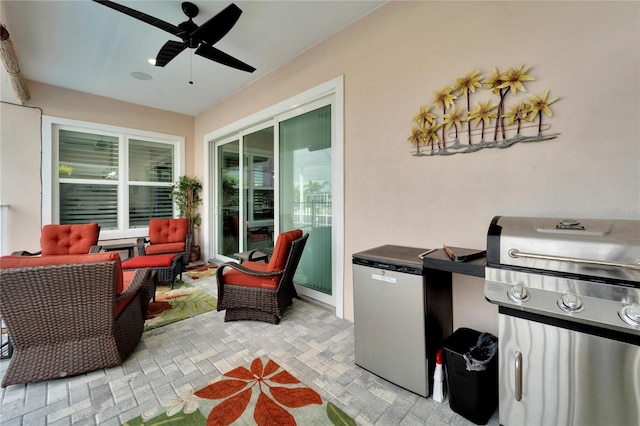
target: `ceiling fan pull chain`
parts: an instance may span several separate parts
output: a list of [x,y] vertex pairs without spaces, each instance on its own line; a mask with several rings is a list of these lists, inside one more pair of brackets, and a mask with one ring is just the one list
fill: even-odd
[[192,64],[193,54],[194,53],[190,52],[190,77],[189,84],[193,85],[192,72]]

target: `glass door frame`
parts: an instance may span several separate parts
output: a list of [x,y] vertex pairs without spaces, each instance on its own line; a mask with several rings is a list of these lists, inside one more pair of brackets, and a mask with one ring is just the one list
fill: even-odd
[[[238,140],[242,132],[260,125],[273,125],[276,138],[279,132],[278,122],[287,112],[321,99],[331,99],[324,104],[332,103],[332,192],[333,207],[332,224],[332,288],[333,300],[330,304],[335,306],[335,315],[340,318],[344,317],[344,202],[344,76],[339,76],[315,87],[214,131],[204,135],[204,174],[207,178],[203,182],[205,199],[202,231],[204,232],[203,246],[206,259],[227,260],[216,253],[217,242],[216,227],[216,211],[215,204],[217,199],[216,188],[216,144],[225,140]],[[274,235],[278,235],[279,201],[278,191],[276,191],[274,215],[276,219]],[[279,166],[276,154],[274,175],[279,177]],[[278,152],[278,146],[274,146],[274,153]],[[274,182],[275,187],[279,188],[279,183]]]

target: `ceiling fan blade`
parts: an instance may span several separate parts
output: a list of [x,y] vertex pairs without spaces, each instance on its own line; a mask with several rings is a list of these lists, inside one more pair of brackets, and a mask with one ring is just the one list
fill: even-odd
[[186,35],[184,31],[172,24],[149,15],[111,1],[101,0],[92,0],[97,3],[98,3],[134,18],[156,27],[181,38]]
[[187,47],[185,43],[181,42],[172,41],[170,40],[165,43],[157,55],[155,65],[161,67],[163,67],[173,59]]
[[227,34],[235,24],[242,13],[242,10],[234,4],[230,4],[230,5],[196,29],[190,36],[190,38],[205,42],[210,45],[214,44]]
[[197,48],[195,52],[196,54],[206,58],[237,69],[252,73],[255,71],[255,68],[225,53],[214,47],[210,46],[203,43]]

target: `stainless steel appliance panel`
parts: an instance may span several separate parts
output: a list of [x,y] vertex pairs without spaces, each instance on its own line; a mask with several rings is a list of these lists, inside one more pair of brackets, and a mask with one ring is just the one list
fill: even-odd
[[426,349],[426,325],[424,285],[423,276],[384,269],[390,265],[365,266],[354,263],[353,268],[354,292],[354,322],[355,360],[356,364],[389,381],[424,397],[429,395],[428,372],[428,361]]
[[501,425],[619,425],[640,425],[640,347],[635,345],[535,321],[499,314],[500,337],[499,342],[499,372],[501,384],[499,391],[499,420]]
[[640,224],[638,220],[572,219],[496,216],[489,227],[487,257],[490,266],[525,268],[620,280],[629,283],[640,282]]

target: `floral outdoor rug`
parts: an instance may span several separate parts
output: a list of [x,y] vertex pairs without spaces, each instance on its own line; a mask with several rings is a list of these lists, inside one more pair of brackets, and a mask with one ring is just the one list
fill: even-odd
[[206,265],[200,265],[189,267],[188,266],[186,274],[190,279],[196,280],[202,278],[214,276],[216,272],[217,267],[213,265],[204,264]]
[[149,301],[148,315],[144,325],[144,331],[148,331],[160,327],[216,309],[217,305],[217,299],[202,289],[190,285],[184,281],[177,280],[172,290],[169,286],[159,285],[156,290],[155,301]]
[[276,425],[280,426],[297,425],[356,425],[355,421],[331,402],[324,401],[318,393],[305,385],[273,361],[266,357],[253,359],[249,366],[240,366],[228,372],[201,389],[170,401],[167,407],[159,407],[123,424],[127,426],[172,424],[179,425]]

